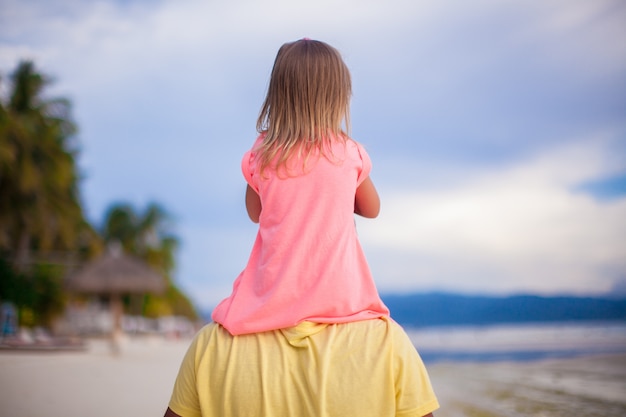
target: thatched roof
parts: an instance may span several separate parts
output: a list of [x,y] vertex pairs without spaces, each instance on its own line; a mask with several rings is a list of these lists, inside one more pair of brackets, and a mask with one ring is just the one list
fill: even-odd
[[78,293],[103,294],[162,293],[166,290],[166,282],[164,278],[142,261],[133,257],[121,254],[113,254],[109,253],[90,263],[68,277],[67,286],[69,290]]

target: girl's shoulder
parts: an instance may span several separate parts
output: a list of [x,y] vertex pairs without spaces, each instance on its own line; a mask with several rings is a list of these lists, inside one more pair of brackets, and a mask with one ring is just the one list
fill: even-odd
[[266,136],[266,132],[263,132],[258,135],[249,151],[255,153],[262,147],[264,140]]
[[368,158],[368,154],[366,150],[364,145],[352,138],[348,137],[346,139],[346,148],[351,151],[356,152],[362,157]]
[[349,145],[359,149],[364,149],[364,145],[360,142],[353,138],[349,136],[345,136],[344,140]]

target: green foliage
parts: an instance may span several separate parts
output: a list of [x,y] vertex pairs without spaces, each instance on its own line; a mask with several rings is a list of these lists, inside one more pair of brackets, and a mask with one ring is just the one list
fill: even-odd
[[145,299],[143,311],[144,316],[150,318],[155,318],[163,316],[169,316],[174,313],[172,308],[168,300],[163,296],[148,294]]
[[[64,259],[71,257],[75,261],[84,261],[101,253],[103,241],[107,243],[118,242],[126,252],[143,260],[168,279],[170,288],[178,241],[170,230],[170,221],[164,209],[155,203],[150,205],[141,213],[128,204],[113,205],[107,213],[101,236],[85,219],[79,196],[79,176],[76,163],[78,149],[75,137],[77,128],[72,118],[70,101],[63,98],[47,98],[44,93],[50,82],[50,78],[39,72],[31,61],[20,62],[9,78],[9,86],[0,85],[0,91],[7,91],[0,98],[0,253],[7,257],[0,264],[0,299],[13,301],[18,307],[23,325],[46,325],[64,308],[65,296],[61,285],[66,261],[58,259],[58,253]],[[189,316],[196,315],[190,302],[181,292],[172,290],[162,297],[149,297],[144,309],[156,315],[175,314],[180,310]]]
[[105,243],[120,243],[125,252],[133,255],[143,260],[155,269],[168,275],[174,267],[175,251],[178,245],[178,241],[171,231],[171,223],[169,215],[161,206],[155,203],[150,203],[142,213],[130,205],[125,203],[119,203],[111,206],[107,211],[102,232]]
[[144,304],[144,316],[153,318],[170,315],[181,316],[185,317],[193,321],[198,319],[197,311],[189,299],[177,286],[170,284],[167,289],[165,295],[147,295]]
[[85,219],[79,198],[78,185],[79,176],[76,168],[77,147],[74,139],[77,129],[72,119],[70,102],[63,98],[48,98],[43,94],[51,79],[37,71],[32,61],[20,62],[10,77],[8,88],[1,88],[7,94],[0,97],[0,252],[6,255],[0,266],[0,298],[12,301],[18,308],[22,325],[48,325],[53,318],[64,309],[65,295],[61,284],[68,259],[79,260],[94,256],[101,248],[100,238]]
[[6,259],[0,257],[0,300],[13,302],[17,306],[28,305],[30,297],[28,293],[28,288],[26,284],[26,281],[23,276],[14,271],[14,270]]
[[31,252],[75,251],[80,247],[97,246],[97,238],[84,218],[78,191],[78,175],[76,165],[77,148],[73,139],[77,129],[71,117],[71,106],[68,100],[61,98],[50,99],[44,98],[44,91],[51,81],[37,71],[32,62],[25,61],[20,63],[11,76],[8,96],[0,100],[0,250],[10,253],[17,268],[22,272],[28,267]]
[[166,296],[172,308],[174,315],[187,317],[192,320],[198,319],[198,316],[194,306],[183,292],[175,285],[171,285],[167,291]]
[[30,326],[50,326],[54,318],[61,314],[64,310],[66,298],[62,286],[63,268],[57,265],[43,264],[36,264],[29,275],[15,272],[6,260],[0,258],[0,298],[4,301],[10,301],[18,308],[19,321],[21,325]]
[[102,233],[105,242],[109,244],[116,243],[120,244],[125,252],[141,259],[154,269],[165,276],[168,281],[168,288],[165,295],[146,295],[142,313],[148,317],[156,317],[170,315],[181,315],[195,320],[198,316],[191,302],[172,282],[171,275],[175,265],[175,252],[178,246],[178,240],[171,230],[171,220],[166,211],[159,205],[155,203],[149,204],[144,211],[137,210],[131,205],[124,203],[118,203],[111,206],[107,211],[104,222]]

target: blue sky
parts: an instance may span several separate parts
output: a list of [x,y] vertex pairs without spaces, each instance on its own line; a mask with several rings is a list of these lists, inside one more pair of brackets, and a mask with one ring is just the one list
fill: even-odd
[[589,294],[607,292],[626,280],[626,48],[626,6],[622,1],[544,0],[477,1],[347,0],[342,2],[161,0],[155,1],[3,0],[0,10],[0,70],[4,78],[22,59],[29,59],[57,80],[50,93],[71,98],[80,130],[82,195],[89,218],[98,225],[107,206],[121,200],[142,208],[151,200],[161,203],[172,213],[181,243],[175,277],[201,307],[208,308],[229,294],[233,281],[245,264],[257,229],[245,216],[240,159],[255,139],[255,120],[263,99],[275,53],[282,43],[304,37],[325,40],[341,51],[353,75],[352,135],[368,149],[374,164],[372,176],[382,198],[382,213],[376,220],[357,219],[359,234],[380,292],[444,290],[467,293],[507,294],[516,292]]

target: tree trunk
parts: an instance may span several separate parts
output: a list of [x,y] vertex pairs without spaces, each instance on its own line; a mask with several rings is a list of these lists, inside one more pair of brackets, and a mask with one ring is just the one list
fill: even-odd
[[111,294],[110,303],[111,312],[113,317],[113,326],[111,336],[111,347],[113,354],[119,354],[121,351],[121,343],[123,335],[122,324],[123,307],[121,295],[119,294]]
[[24,227],[20,233],[19,239],[17,245],[15,256],[15,266],[16,270],[20,273],[24,273],[29,265],[30,257],[30,236]]

